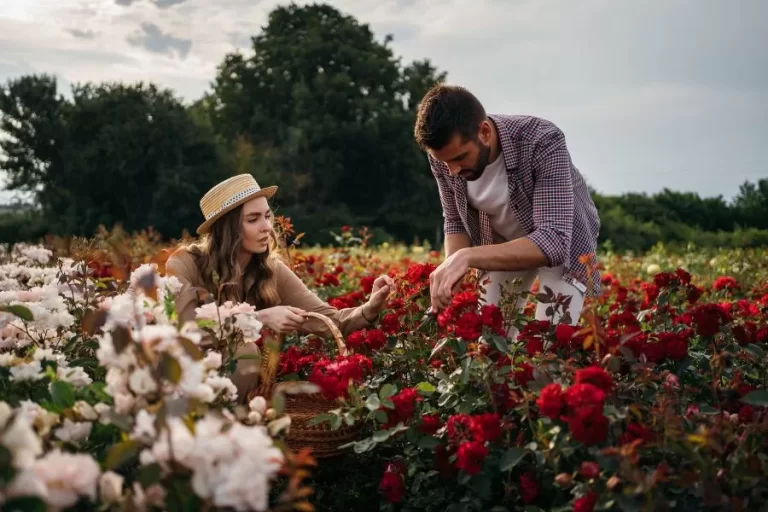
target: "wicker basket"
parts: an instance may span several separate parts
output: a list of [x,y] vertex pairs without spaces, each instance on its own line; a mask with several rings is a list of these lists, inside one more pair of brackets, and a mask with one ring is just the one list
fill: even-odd
[[[314,458],[324,458],[339,455],[345,451],[340,446],[358,439],[363,427],[361,423],[349,426],[342,422],[342,426],[334,431],[327,422],[315,425],[306,424],[315,416],[326,413],[339,407],[339,403],[334,400],[327,400],[319,393],[285,393],[285,413],[291,417],[291,424],[285,439],[287,446],[295,451],[305,448],[310,448]],[[259,395],[269,399],[273,392],[288,386],[295,385],[295,381],[283,383],[276,383],[277,370],[279,361],[279,352],[284,336],[280,335],[277,344],[270,347],[265,342],[261,360],[261,385],[249,394],[249,400],[254,396]],[[334,337],[339,355],[347,355],[347,350],[340,332],[334,323],[324,315],[308,311],[308,316],[320,319],[327,325]]]

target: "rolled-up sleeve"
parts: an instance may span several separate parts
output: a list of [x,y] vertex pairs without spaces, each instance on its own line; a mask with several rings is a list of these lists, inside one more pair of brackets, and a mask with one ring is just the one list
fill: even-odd
[[543,134],[535,144],[534,168],[535,172],[535,185],[533,199],[533,217],[535,229],[527,236],[542,252],[549,259],[549,266],[555,267],[564,264],[569,257],[572,237],[574,210],[574,196],[571,169],[571,160],[563,132],[553,126]]
[[429,162],[432,173],[436,180],[438,187],[439,195],[443,212],[444,222],[444,235],[457,234],[467,234],[457,208],[453,189],[447,177],[448,171],[446,165],[429,156]]

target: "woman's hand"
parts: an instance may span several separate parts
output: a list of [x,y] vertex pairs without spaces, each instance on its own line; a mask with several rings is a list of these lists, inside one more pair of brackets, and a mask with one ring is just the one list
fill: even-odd
[[368,301],[363,308],[363,313],[366,320],[376,316],[383,310],[386,305],[388,296],[395,288],[395,284],[392,278],[387,275],[381,275],[374,281],[370,297]]
[[258,311],[257,316],[258,320],[273,331],[277,333],[284,333],[298,330],[306,319],[308,314],[302,309],[290,306],[277,306]]

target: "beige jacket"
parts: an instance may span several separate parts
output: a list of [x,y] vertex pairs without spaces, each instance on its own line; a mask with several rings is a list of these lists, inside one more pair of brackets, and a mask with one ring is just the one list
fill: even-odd
[[[278,261],[277,270],[275,275],[277,291],[281,305],[291,306],[322,314],[334,321],[344,336],[352,332],[370,326],[363,316],[362,307],[337,309],[323,301],[307,287],[285,263]],[[182,289],[176,300],[177,314],[182,323],[195,318],[195,308],[201,305],[196,291],[205,290],[200,273],[191,254],[182,248],[175,250],[166,263],[166,273],[177,277],[183,285]],[[326,337],[332,335],[323,321],[310,317],[303,325],[302,331]],[[246,276],[245,286],[249,287],[254,281],[254,276]]]
[[[322,300],[308,288],[290,268],[282,262],[278,262],[275,278],[277,290],[281,304],[323,314],[334,322],[344,336],[352,332],[370,326],[363,316],[362,307],[338,309],[331,306]],[[195,319],[195,308],[202,305],[197,293],[205,290],[199,270],[191,254],[181,247],[175,251],[166,262],[166,275],[177,277],[182,284],[182,288],[175,302],[178,318],[183,323]],[[258,384],[258,370],[254,360],[239,360],[237,368],[231,379],[237,388],[239,401],[244,401],[248,392]],[[302,332],[314,334],[324,337],[332,336],[326,324],[315,318],[309,318],[304,322]],[[248,343],[239,350],[237,354],[249,354],[258,353],[258,349],[254,343]],[[254,280],[254,276],[245,276],[245,287],[250,286]]]

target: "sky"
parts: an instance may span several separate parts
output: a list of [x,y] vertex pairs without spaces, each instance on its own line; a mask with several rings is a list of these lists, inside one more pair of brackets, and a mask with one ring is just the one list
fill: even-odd
[[[447,82],[465,86],[479,98],[489,113],[534,115],[548,119],[563,129],[573,160],[591,186],[603,193],[656,192],[665,188],[731,199],[744,181],[768,177],[768,0],[579,0],[332,0],[326,2],[368,24],[379,40],[392,33],[392,50],[406,62],[427,58],[448,75]],[[217,66],[230,51],[249,53],[250,37],[260,31],[273,7],[286,3],[272,0],[0,0],[0,82],[29,73],[55,73],[63,93],[74,83],[112,81],[150,81],[172,89],[189,103],[208,91]],[[0,202],[10,199],[9,193],[0,191]]]

